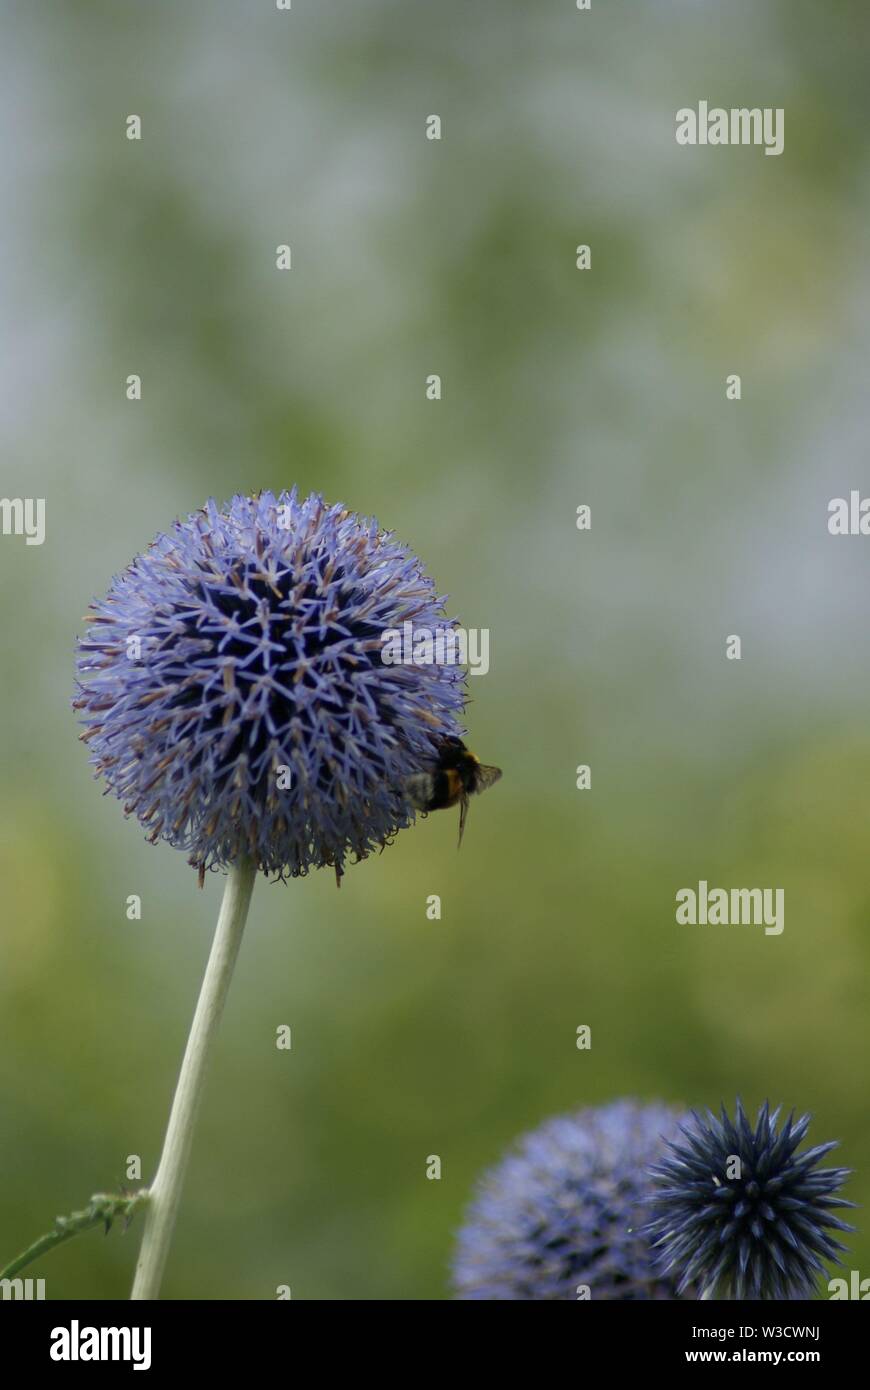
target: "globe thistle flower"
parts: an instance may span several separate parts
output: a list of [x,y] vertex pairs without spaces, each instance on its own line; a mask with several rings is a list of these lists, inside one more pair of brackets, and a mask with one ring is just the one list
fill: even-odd
[[395,631],[437,634],[455,626],[443,617],[443,602],[416,557],[375,524],[313,494],[301,501],[296,491],[233,497],[222,510],[213,501],[161,536],[114,581],[104,599],[92,605],[90,638],[77,643],[77,699],[96,774],[148,830],[148,837],[186,850],[202,881],[207,868],[228,868],[217,926],[177,1084],[158,1169],[148,1191],[145,1227],[131,1298],[156,1299],[170,1246],[206,1071],[242,938],[257,870],[283,878],[331,864],[339,883],[348,856],[361,860],[414,820],[409,783],[436,763],[445,738],[458,738],[465,697],[464,672],[426,639],[427,660],[387,663],[386,644]]
[[676,1134],[681,1113],[661,1104],[624,1100],[551,1119],[521,1141],[482,1181],[459,1236],[452,1270],[458,1298],[466,1300],[577,1300],[579,1286],[587,1286],[592,1300],[668,1300],[678,1297],[674,1278],[657,1269],[650,1241],[641,1229],[647,1219],[650,1184],[646,1170],[664,1150],[664,1137]]
[[696,1282],[708,1297],[782,1300],[811,1297],[824,1259],[839,1261],[838,1252],[846,1248],[827,1232],[853,1230],[833,1214],[834,1209],[855,1205],[835,1195],[849,1173],[845,1168],[818,1168],[819,1161],[837,1145],[831,1141],[797,1153],[812,1120],[808,1114],[794,1122],[794,1111],[779,1129],[780,1107],[771,1113],[767,1102],[760,1108],[754,1129],[738,1099],[733,1123],[723,1105],[719,1119],[708,1110],[703,1118],[693,1111],[677,1136],[669,1140],[666,1155],[651,1171],[654,1185],[653,1218],[646,1229],[657,1245],[662,1273],[678,1279],[680,1291]]
[[89,638],[77,644],[77,699],[95,771],[147,829],[152,842],[162,839],[185,851],[201,872],[248,856],[258,868],[282,877],[333,864],[339,879],[348,857],[363,858],[415,818],[403,789],[407,778],[432,762],[442,737],[459,735],[465,676],[456,665],[385,665],[381,659],[384,631],[411,621],[416,628],[445,628],[442,602],[416,557],[375,524],[313,494],[300,501],[296,491],[233,497],[223,510],[213,501],[162,535],[113,582],[106,597],[92,606]]

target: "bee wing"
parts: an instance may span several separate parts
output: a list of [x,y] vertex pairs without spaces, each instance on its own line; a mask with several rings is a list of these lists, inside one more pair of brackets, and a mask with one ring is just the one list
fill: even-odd
[[433,779],[430,773],[418,773],[410,776],[406,779],[404,784],[406,796],[413,806],[419,810],[425,810],[433,794]]
[[502,770],[496,767],[479,764],[475,770],[475,782],[474,793],[479,794],[486,790],[497,782],[502,777]]

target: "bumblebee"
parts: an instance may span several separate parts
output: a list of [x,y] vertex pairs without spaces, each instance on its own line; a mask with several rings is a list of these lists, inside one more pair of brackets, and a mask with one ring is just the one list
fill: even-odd
[[484,765],[456,736],[443,739],[437,761],[431,770],[415,774],[406,780],[405,787],[409,801],[419,811],[428,812],[460,805],[459,845],[462,841],[470,796],[484,792],[502,777],[501,768]]

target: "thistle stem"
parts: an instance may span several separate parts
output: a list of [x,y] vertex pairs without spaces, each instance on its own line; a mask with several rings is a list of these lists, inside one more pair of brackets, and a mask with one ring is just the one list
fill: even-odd
[[240,859],[229,871],[215,933],[178,1080],[157,1173],[149,1189],[145,1228],[131,1296],[132,1301],[157,1299],[174,1228],[208,1061],[212,1050],[244,930],[256,872],[253,862]]
[[103,1225],[107,1233],[116,1219],[123,1218],[126,1227],[132,1219],[136,1209],[148,1200],[147,1191],[141,1190],[134,1193],[107,1194],[99,1193],[91,1197],[87,1207],[68,1216],[57,1216],[53,1229],[34,1242],[22,1253],[0,1270],[0,1280],[11,1278],[52,1249],[95,1225]]

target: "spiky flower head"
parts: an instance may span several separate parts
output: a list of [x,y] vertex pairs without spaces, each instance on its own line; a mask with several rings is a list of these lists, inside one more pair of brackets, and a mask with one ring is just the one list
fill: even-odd
[[93,604],[88,639],[77,643],[77,700],[96,773],[148,830],[152,842],[161,838],[186,851],[199,872],[249,856],[265,871],[294,876],[330,863],[339,876],[348,857],[363,858],[414,819],[403,789],[406,779],[432,763],[442,737],[457,734],[465,696],[462,668],[448,664],[386,664],[381,660],[385,629],[447,627],[441,599],[415,556],[371,521],[313,494],[301,500],[292,493],[235,496],[222,510],[214,501],[158,537],[112,584],[106,598]]
[[709,1109],[703,1117],[692,1111],[677,1137],[670,1139],[666,1156],[651,1169],[654,1186],[653,1217],[647,1229],[657,1245],[662,1272],[679,1280],[680,1290],[693,1282],[711,1297],[782,1300],[811,1297],[825,1260],[839,1261],[838,1252],[845,1248],[827,1232],[853,1230],[833,1214],[835,1209],[855,1205],[835,1195],[849,1172],[843,1168],[818,1168],[819,1161],[837,1145],[835,1141],[797,1152],[807,1133],[812,1117],[806,1114],[795,1122],[793,1111],[780,1129],[780,1107],[771,1113],[767,1101],[760,1108],[754,1128],[738,1098],[733,1122],[722,1105],[718,1119]]
[[656,1268],[650,1242],[641,1229],[647,1219],[650,1190],[647,1168],[663,1152],[664,1136],[676,1134],[681,1112],[660,1104],[623,1100],[549,1120],[527,1136],[482,1180],[459,1236],[452,1269],[458,1298],[466,1300],[578,1300],[585,1285],[592,1300],[668,1300],[678,1297],[674,1280]]

